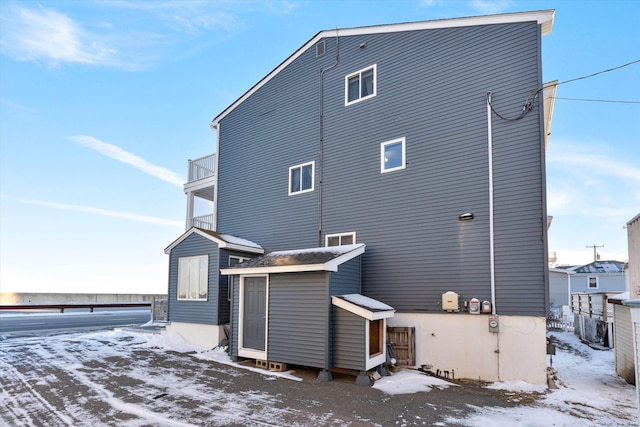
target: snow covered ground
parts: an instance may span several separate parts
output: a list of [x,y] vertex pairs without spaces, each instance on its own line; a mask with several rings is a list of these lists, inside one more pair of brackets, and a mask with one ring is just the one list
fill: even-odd
[[[178,336],[125,331],[105,332],[0,340],[0,425],[23,426],[87,426],[116,425],[120,426],[271,425],[317,426],[322,425],[391,425],[388,420],[383,421],[339,412],[338,408],[327,411],[310,392],[324,387],[325,394],[339,388],[337,383],[318,383],[293,371],[280,373],[265,371],[249,364],[232,362],[222,349],[207,350],[187,344]],[[410,407],[395,416],[395,425],[544,426],[637,426],[635,390],[615,374],[613,366],[613,351],[596,351],[583,344],[571,333],[554,333],[558,347],[553,366],[557,371],[559,389],[551,390],[523,383],[498,383],[488,386],[514,397],[511,402],[522,402],[516,405],[480,406],[465,404],[465,411],[451,411],[439,415],[441,421],[431,422]],[[416,397],[405,402],[436,411],[438,406],[429,401],[435,389],[463,390],[465,384],[455,384],[414,371],[406,370],[378,380],[371,389],[366,390],[368,400],[393,408],[393,401],[407,395]],[[292,396],[286,391],[303,386],[308,388],[294,391]],[[254,378],[265,379],[259,387]],[[248,371],[260,372],[261,376],[250,375]]]

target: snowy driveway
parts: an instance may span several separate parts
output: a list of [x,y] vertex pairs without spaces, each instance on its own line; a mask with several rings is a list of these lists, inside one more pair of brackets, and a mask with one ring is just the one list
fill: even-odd
[[593,375],[606,370],[606,366],[591,369],[592,374],[581,379],[580,390],[572,388],[569,377],[562,378],[563,365],[570,375],[575,375],[577,357],[584,364],[590,355],[574,348],[581,343],[567,344],[568,350],[553,360],[561,378],[568,386],[551,393],[517,384],[501,384],[508,390],[492,389],[474,384],[454,385],[416,372],[404,372],[383,378],[373,387],[356,386],[351,377],[337,377],[333,382],[323,383],[315,381],[316,370],[301,370],[280,374],[258,370],[250,364],[232,364],[222,351],[183,352],[190,349],[174,338],[135,332],[115,331],[109,332],[0,340],[0,425],[25,426],[159,426],[280,425],[293,426],[350,425],[498,425],[566,425],[570,426],[635,425],[634,389],[613,375],[607,376],[603,385]]

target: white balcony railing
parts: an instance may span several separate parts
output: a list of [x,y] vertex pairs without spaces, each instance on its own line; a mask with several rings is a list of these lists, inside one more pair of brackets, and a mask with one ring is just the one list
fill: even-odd
[[191,226],[208,230],[214,231],[214,216],[215,215],[211,214],[206,215],[198,216],[191,218]]
[[212,153],[211,155],[205,156],[195,160],[189,160],[188,165],[188,181],[190,182],[195,181],[215,175],[215,161],[216,155]]

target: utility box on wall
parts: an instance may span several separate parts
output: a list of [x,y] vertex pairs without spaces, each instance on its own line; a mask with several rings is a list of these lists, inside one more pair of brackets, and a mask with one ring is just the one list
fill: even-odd
[[488,317],[489,323],[489,332],[494,333],[498,333],[499,331],[499,320],[497,315],[491,315]]
[[448,292],[442,294],[442,311],[455,312],[459,311],[458,298],[458,294],[449,290]]

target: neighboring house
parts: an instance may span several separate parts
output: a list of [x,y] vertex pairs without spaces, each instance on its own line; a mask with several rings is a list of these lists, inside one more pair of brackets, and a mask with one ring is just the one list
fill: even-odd
[[[229,355],[321,368],[320,379],[329,379],[332,367],[364,372],[385,360],[385,326],[408,327],[415,331],[415,362],[455,373],[455,377],[546,384],[546,316],[549,305],[548,288],[545,152],[554,86],[542,85],[541,36],[551,33],[554,11],[539,11],[321,31],[212,120],[217,134],[216,154],[190,162],[190,182],[184,186],[188,196],[187,233],[166,249],[170,256],[169,327],[187,336],[207,324],[217,340],[228,315],[221,307],[230,276]],[[177,299],[181,258],[208,254],[208,296],[194,301]],[[196,199],[212,201],[213,210],[197,217]],[[486,301],[487,314],[472,314],[473,300]],[[233,266],[224,265],[230,255],[251,259]],[[257,243],[231,244],[236,238]],[[201,227],[229,234],[206,233]]]
[[[629,383],[636,385],[636,395],[640,397],[640,370],[638,364],[640,357],[640,213],[626,223],[628,242],[628,252],[629,260],[628,267],[627,292],[608,300],[614,304],[614,330],[615,354],[615,371]],[[640,400],[637,407],[640,411]]]
[[615,292],[623,292],[626,290],[625,277],[625,271],[626,263],[618,261],[594,261],[594,262],[581,266],[568,267],[566,270],[574,273],[570,277],[572,293],[592,293]]

